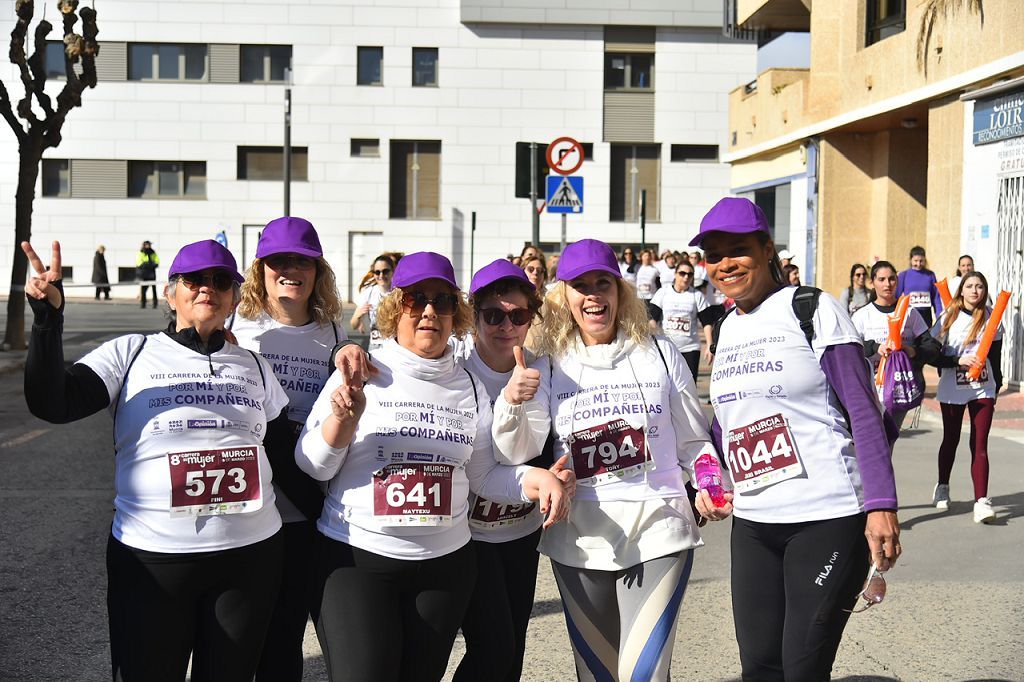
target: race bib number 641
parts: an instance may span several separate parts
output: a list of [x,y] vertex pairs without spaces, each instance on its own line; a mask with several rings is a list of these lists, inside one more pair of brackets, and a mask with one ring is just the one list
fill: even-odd
[[739,495],[756,491],[800,475],[803,469],[792,434],[782,414],[775,414],[729,432],[726,439],[727,452],[726,460],[732,474],[735,490]]

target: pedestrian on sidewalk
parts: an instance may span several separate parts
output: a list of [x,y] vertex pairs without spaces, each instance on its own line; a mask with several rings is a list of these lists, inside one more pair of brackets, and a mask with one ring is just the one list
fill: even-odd
[[[850,269],[850,285],[840,293],[840,304],[845,307],[851,316],[858,310],[866,306],[874,299],[875,293],[868,285],[868,271],[865,265],[856,262]],[[894,276],[897,271],[893,270]]]
[[141,308],[145,308],[147,299],[147,286],[152,290],[152,307],[156,308],[158,303],[155,283],[147,285],[146,282],[155,282],[156,278],[156,271],[160,261],[158,255],[152,247],[151,242],[147,240],[143,242],[137,257],[137,278],[143,283],[141,287]]
[[105,300],[110,300],[110,291],[109,282],[105,257],[105,246],[99,245],[94,255],[92,276],[91,281],[96,287],[95,299],[99,300],[103,295]]
[[[934,489],[932,503],[937,509],[948,509],[950,498],[950,478],[960,437],[962,420],[965,410],[969,413],[970,426],[971,475],[974,489],[974,522],[989,523],[997,519],[988,494],[989,464],[987,448],[997,395],[1002,385],[1000,361],[1002,342],[1002,325],[996,330],[987,358],[978,358],[977,352],[992,310],[986,305],[989,293],[987,278],[980,272],[972,271],[964,276],[958,291],[930,332],[943,343],[943,354],[933,363],[941,369],[937,395],[943,422],[943,438],[938,455],[938,482]],[[978,379],[971,379],[966,373],[975,366],[983,367]]]
[[936,277],[933,271],[927,268],[926,251],[922,246],[914,246],[910,251],[910,268],[898,273],[898,281],[896,293],[897,299],[904,294],[910,295],[910,306],[915,308],[929,326],[933,325],[933,309],[937,315],[942,311],[942,303],[936,287]]

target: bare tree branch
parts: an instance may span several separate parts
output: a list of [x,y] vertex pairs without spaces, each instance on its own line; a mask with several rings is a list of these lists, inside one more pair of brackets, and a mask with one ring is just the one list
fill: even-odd
[[21,123],[15,115],[12,109],[11,101],[5,85],[0,80],[0,112],[7,121],[14,132],[20,144],[27,138],[27,134]]
[[28,64],[33,85],[33,91],[40,106],[48,118],[52,114],[53,110],[50,98],[45,92],[45,87],[47,76],[45,65],[46,43],[46,38],[52,29],[52,25],[47,20],[43,20],[37,25],[34,35],[34,52],[28,60]]

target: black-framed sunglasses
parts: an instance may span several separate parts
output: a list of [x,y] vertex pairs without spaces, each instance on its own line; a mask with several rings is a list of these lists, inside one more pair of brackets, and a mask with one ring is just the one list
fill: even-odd
[[675,272],[677,276],[691,277],[695,276],[693,271],[684,271],[680,270]]
[[230,273],[223,271],[216,271],[212,274],[192,273],[184,273],[177,276],[178,281],[192,291],[196,291],[205,286],[210,287],[218,291],[223,292],[230,290],[235,282],[234,278]]
[[436,314],[442,316],[450,316],[454,314],[458,304],[458,295],[451,293],[442,293],[433,298],[429,298],[425,293],[418,291],[403,293],[401,301],[404,312],[408,314],[422,314],[428,304],[432,306]]
[[886,593],[886,582],[881,571],[873,563],[866,580],[864,589],[857,596],[858,599],[863,599],[863,603],[858,607],[856,606],[852,609],[845,609],[850,613],[860,613],[875,605],[880,603],[884,600]]
[[387,275],[391,273],[391,268],[382,268],[384,269],[372,270],[371,269],[371,273],[375,276],[383,276]]
[[525,308],[515,308],[509,311],[499,308],[485,308],[480,310],[480,315],[484,322],[491,326],[497,326],[503,323],[507,317],[514,326],[522,326],[530,323],[534,316],[530,310]]
[[306,270],[316,267],[316,260],[309,257],[297,254],[273,254],[264,259],[265,264],[274,270],[280,271],[289,267]]

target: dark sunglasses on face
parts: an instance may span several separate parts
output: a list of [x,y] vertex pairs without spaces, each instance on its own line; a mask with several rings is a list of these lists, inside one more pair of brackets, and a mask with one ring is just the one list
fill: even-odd
[[509,311],[498,308],[485,308],[480,311],[480,315],[485,323],[491,326],[497,326],[503,323],[506,317],[516,326],[522,326],[531,322],[533,318],[533,313],[527,309],[523,308],[516,308]]
[[222,292],[230,290],[235,281],[230,273],[222,271],[217,271],[212,274],[192,273],[181,274],[177,276],[178,281],[192,291],[196,291],[205,286],[214,288],[216,290]]
[[274,270],[279,271],[291,267],[291,268],[307,270],[315,267],[316,261],[310,257],[292,254],[274,254],[266,258],[264,262]]
[[676,274],[678,276],[688,277],[692,277],[694,273],[691,271],[677,271]]
[[442,316],[449,316],[454,314],[458,303],[457,295],[450,293],[442,293],[433,298],[429,298],[425,293],[418,291],[413,292],[404,292],[401,301],[404,312],[408,314],[422,314],[428,304],[433,307],[435,314]]
[[387,268],[383,268],[385,269],[373,270],[371,271],[373,275],[378,276],[383,276],[387,275],[391,273],[391,269]]

